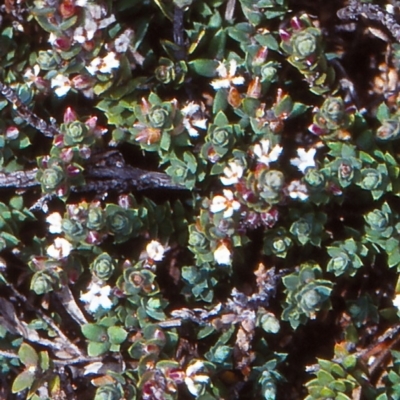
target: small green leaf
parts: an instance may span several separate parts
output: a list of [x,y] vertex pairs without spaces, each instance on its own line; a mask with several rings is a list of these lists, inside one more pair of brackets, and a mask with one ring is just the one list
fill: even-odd
[[90,342],[88,345],[88,355],[92,357],[95,357],[100,355],[103,354],[109,350],[111,345],[107,342],[103,343],[97,342]]
[[35,375],[34,371],[29,370],[31,369],[26,369],[18,375],[17,376],[14,380],[12,387],[12,393],[17,393],[31,387],[32,384],[34,380]]
[[37,352],[30,345],[26,343],[22,343],[19,349],[18,353],[20,360],[24,365],[28,367],[31,366],[37,366],[38,364],[39,358]]
[[97,342],[104,342],[108,340],[107,331],[105,327],[103,326],[98,325],[94,324],[87,324],[82,326],[82,332],[85,337],[89,340]]
[[215,77],[217,74],[217,68],[219,64],[218,61],[214,60],[204,59],[199,59],[189,62],[189,67],[193,70],[198,74],[202,76],[209,77]]
[[107,331],[109,338],[110,342],[113,344],[120,344],[124,342],[127,337],[127,332],[122,328],[118,326],[110,326]]
[[39,354],[40,363],[40,367],[42,371],[46,371],[49,369],[50,365],[50,359],[47,351],[41,351]]

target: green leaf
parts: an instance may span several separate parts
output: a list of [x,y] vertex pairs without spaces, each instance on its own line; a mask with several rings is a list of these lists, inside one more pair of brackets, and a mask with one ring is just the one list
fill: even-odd
[[109,350],[111,345],[107,342],[103,343],[97,342],[90,342],[88,345],[88,355],[92,357],[95,357],[100,355],[103,354]]
[[229,125],[229,121],[225,114],[221,111],[219,111],[214,120],[214,124],[218,126],[219,127],[224,127],[228,125]]
[[39,354],[40,363],[40,367],[42,371],[46,371],[49,369],[50,365],[50,359],[47,351],[41,351]]
[[228,104],[227,99],[227,90],[223,88],[217,91],[214,97],[213,106],[213,113],[214,115],[218,113],[219,112],[223,111],[227,108]]
[[190,68],[199,75],[206,77],[215,77],[217,74],[217,68],[219,64],[218,61],[214,60],[206,59],[198,59],[188,63],[189,67]]
[[108,339],[106,327],[98,325],[90,323],[82,326],[82,332],[85,337],[89,340],[97,342],[106,342]]
[[12,393],[17,393],[31,387],[35,377],[35,373],[28,369],[20,373],[14,380],[12,387]]
[[382,102],[378,108],[376,116],[377,116],[378,120],[382,123],[386,120],[390,118],[390,110],[386,104]]
[[220,346],[217,347],[217,348],[209,359],[211,361],[217,363],[223,363],[230,355],[232,351],[232,348],[228,346],[224,345]]
[[28,367],[31,366],[36,366],[38,365],[39,357],[36,351],[30,345],[26,343],[22,343],[19,349],[18,353],[20,360],[24,365]]
[[23,208],[23,197],[21,196],[15,196],[11,198],[9,202],[10,207],[11,207],[17,210],[21,211]]
[[113,344],[120,344],[124,342],[128,335],[126,331],[122,327],[114,326],[110,326],[107,331],[109,338],[110,342]]

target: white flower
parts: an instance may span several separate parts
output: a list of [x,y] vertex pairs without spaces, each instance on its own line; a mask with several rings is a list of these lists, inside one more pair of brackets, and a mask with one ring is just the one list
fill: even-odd
[[287,188],[290,197],[294,199],[306,200],[308,197],[308,191],[306,185],[297,180],[293,180]]
[[60,97],[66,95],[71,88],[71,84],[70,80],[66,77],[60,74],[59,73],[56,77],[51,80],[51,87],[56,89],[54,90],[57,96]]
[[47,251],[47,255],[53,258],[58,260],[67,257],[70,253],[73,247],[66,239],[60,237],[56,237],[58,238],[55,238],[54,243],[48,247]]
[[147,244],[146,248],[146,252],[147,252],[149,258],[155,261],[160,261],[163,259],[165,250],[164,246],[162,246],[162,244],[155,240],[152,240],[151,242]]
[[265,164],[267,167],[272,162],[273,162],[277,161],[283,149],[280,145],[276,144],[272,150],[270,150],[270,141],[267,139],[262,139],[259,144],[254,145],[253,149],[253,153],[255,154],[258,159],[258,162]]
[[97,284],[92,282],[89,287],[89,291],[83,294],[81,294],[80,299],[82,301],[89,304],[88,308],[90,312],[95,312],[100,306],[104,309],[110,309],[113,305],[109,297],[112,288],[108,285],[102,287]]
[[187,367],[186,371],[185,383],[188,389],[192,395],[197,397],[203,393],[205,388],[205,385],[209,384],[210,380],[209,376],[200,374],[196,374],[204,367],[204,362],[198,360],[193,363]]
[[195,137],[199,136],[199,132],[195,127],[205,130],[207,129],[207,119],[195,118],[195,114],[200,110],[200,105],[199,105],[192,101],[182,108],[181,111],[184,117],[182,122],[184,126],[188,132],[191,137]]
[[399,311],[400,309],[400,294],[396,294],[396,295],[393,301],[393,306],[395,306]]
[[241,165],[235,160],[236,161],[233,161],[229,162],[227,167],[225,167],[223,171],[225,175],[224,177],[220,177],[220,179],[223,185],[230,185],[238,183],[240,178],[242,178],[244,170],[243,166]]
[[216,249],[214,252],[214,260],[220,265],[230,265],[231,263],[231,256],[232,256],[231,252],[227,246],[222,242]]
[[245,83],[244,77],[239,76],[235,76],[237,67],[237,63],[235,59],[231,59],[229,63],[229,73],[224,63],[220,62],[216,70],[218,74],[221,79],[212,80],[211,84],[214,89],[217,90],[221,88],[228,88],[232,85],[241,85]]
[[89,66],[86,66],[86,68],[92,76],[96,74],[96,72],[107,73],[111,73],[112,69],[117,68],[118,68],[120,64],[118,59],[116,57],[116,53],[112,52],[109,52],[104,58],[98,57],[92,60],[92,61]]
[[216,213],[224,211],[223,218],[228,218],[232,216],[234,211],[238,210],[240,207],[240,203],[236,200],[234,200],[233,194],[231,190],[223,190],[224,196],[218,195],[213,198],[210,206],[210,210],[212,213]]
[[61,224],[62,220],[62,216],[57,212],[53,212],[46,218],[46,222],[50,224],[49,227],[49,232],[54,234],[55,233],[61,233],[62,231]]
[[134,36],[134,33],[132,29],[126,29],[124,32],[115,39],[114,44],[115,50],[119,53],[125,53],[128,49],[131,43]]
[[37,64],[36,64],[32,67],[34,68],[27,68],[23,76],[26,81],[26,83],[28,86],[29,87],[34,83],[35,83],[40,72],[40,66]]
[[297,167],[301,172],[305,173],[306,169],[309,167],[315,167],[316,165],[314,159],[314,157],[316,153],[316,149],[312,148],[307,151],[306,152],[304,148],[299,148],[297,151],[298,157],[294,158],[290,161],[292,165]]

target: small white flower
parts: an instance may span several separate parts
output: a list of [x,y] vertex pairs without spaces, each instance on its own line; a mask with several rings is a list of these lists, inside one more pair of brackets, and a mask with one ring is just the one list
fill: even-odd
[[244,170],[243,166],[241,165],[235,160],[236,161],[233,161],[229,162],[227,167],[225,167],[223,171],[225,175],[224,177],[220,177],[222,184],[227,186],[230,185],[238,183],[240,178],[242,178]]
[[268,167],[271,162],[273,162],[277,161],[283,149],[279,144],[275,145],[273,149],[270,150],[270,141],[267,139],[262,139],[259,144],[254,145],[253,149],[253,153],[255,154],[259,162],[264,164]]
[[62,221],[62,216],[57,212],[53,212],[46,218],[46,222],[50,224],[48,229],[50,233],[61,233],[62,231],[61,225]]
[[245,83],[244,77],[239,76],[235,76],[237,67],[237,63],[235,59],[231,59],[229,63],[229,73],[224,63],[220,62],[216,70],[220,78],[212,81],[211,86],[216,90],[223,88],[228,88],[232,85],[241,85]]
[[40,70],[40,66],[37,64],[36,64],[32,67],[34,68],[27,68],[23,76],[26,81],[26,84],[30,87],[36,81],[38,76],[39,76]]
[[124,32],[115,39],[114,44],[115,50],[119,53],[125,53],[128,49],[132,41],[134,34],[133,30],[131,29],[126,29]]
[[108,285],[102,287],[97,284],[92,282],[89,287],[89,291],[83,294],[81,294],[80,299],[82,301],[89,304],[88,309],[92,312],[96,312],[100,305],[104,309],[110,309],[113,305],[109,297],[112,288]]
[[66,77],[60,74],[58,74],[55,78],[51,79],[51,86],[52,88],[56,88],[54,91],[58,97],[62,97],[62,96],[66,95],[71,88],[71,84],[70,80]]
[[184,126],[188,132],[191,137],[198,137],[199,135],[197,128],[205,130],[207,129],[207,119],[197,118],[196,119],[195,115],[200,109],[200,105],[199,105],[192,101],[182,108],[181,111],[184,117],[182,122]]
[[111,73],[113,68],[118,68],[120,64],[118,59],[116,57],[116,53],[112,52],[109,52],[104,58],[98,57],[92,60],[92,61],[89,66],[86,66],[86,68],[92,76],[96,74],[96,72],[107,73]]
[[204,367],[204,362],[198,360],[187,367],[186,372],[185,383],[189,391],[192,395],[197,397],[203,393],[205,388],[205,385],[209,384],[210,380],[209,376],[200,374],[196,374]]
[[301,172],[305,173],[306,169],[309,167],[315,167],[316,165],[315,160],[314,162],[314,157],[316,153],[316,149],[315,148],[311,148],[307,151],[306,152],[304,148],[298,148],[297,151],[298,157],[294,158],[290,161],[292,165],[297,167]]
[[67,257],[70,253],[73,247],[70,242],[69,242],[65,239],[60,237],[56,237],[58,238],[55,238],[54,243],[47,248],[47,255],[53,258],[58,260]]
[[151,242],[147,244],[146,248],[146,252],[147,252],[149,258],[155,261],[160,261],[163,259],[165,250],[164,246],[162,246],[162,244],[155,240],[152,240]]
[[297,180],[295,180],[291,182],[287,188],[290,197],[294,199],[306,200],[309,196],[308,195],[308,191],[306,185]]
[[234,211],[237,211],[240,207],[240,203],[236,200],[234,198],[232,191],[224,189],[223,192],[224,196],[218,195],[212,198],[212,202],[210,206],[210,211],[213,213],[217,213],[223,211],[224,218],[228,218],[232,216]]
[[396,295],[393,301],[393,306],[395,306],[399,311],[400,309],[400,294],[396,294]]
[[214,260],[220,265],[230,265],[231,263],[231,258],[232,254],[228,247],[223,243],[221,243],[216,249],[214,252]]

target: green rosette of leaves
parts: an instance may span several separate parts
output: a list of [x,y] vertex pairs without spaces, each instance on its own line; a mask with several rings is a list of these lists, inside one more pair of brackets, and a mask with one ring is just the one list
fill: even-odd
[[91,272],[100,280],[107,281],[112,275],[115,269],[115,263],[112,257],[107,253],[103,253],[98,256],[95,259],[91,264],[90,267]]
[[360,257],[365,257],[368,253],[368,249],[367,247],[351,238],[343,242],[337,242],[332,246],[327,246],[327,252],[331,258],[327,265],[327,271],[334,273],[336,277],[342,275],[354,276],[358,269],[362,267],[363,263]]
[[98,232],[102,230],[105,227],[106,221],[104,210],[100,207],[96,206],[90,206],[88,210],[87,219],[86,225],[89,230],[97,231]]
[[147,99],[143,98],[141,104],[136,104],[133,108],[136,121],[129,130],[132,135],[132,142],[139,143],[144,150],[151,151],[159,151],[161,156],[168,154],[175,146],[179,147],[191,144],[188,137],[184,132],[183,117],[181,112],[178,107],[178,102],[174,99],[170,101],[162,101],[155,93],[151,93]]
[[70,147],[79,145],[82,146],[84,145],[89,146],[94,143],[94,137],[90,133],[90,131],[87,125],[79,121],[73,121],[66,124],[61,125],[60,129],[63,134],[63,141],[65,146],[70,146]]
[[43,271],[38,271],[32,276],[30,288],[38,295],[40,295],[51,292],[51,291],[59,289],[61,282],[59,274],[53,270],[41,270]]
[[49,160],[45,160],[44,157],[38,157],[38,164],[39,168],[36,178],[40,182],[43,193],[50,194],[55,192],[59,189],[64,189],[65,194],[67,191],[67,174],[63,165],[61,161],[51,158]]
[[225,114],[221,110],[216,116],[213,123],[209,125],[205,143],[201,150],[201,154],[204,159],[214,163],[218,161],[232,150],[233,147],[237,140],[241,138],[243,134],[242,130],[239,125],[231,124]]
[[264,170],[258,174],[258,183],[257,188],[259,191],[259,196],[267,202],[265,203],[272,205],[278,203],[280,199],[282,194],[282,190],[285,183],[284,175],[281,171],[277,170]]
[[394,232],[394,227],[392,224],[392,211],[388,204],[385,202],[380,209],[375,209],[367,213],[364,217],[366,223],[365,227],[366,237],[371,243],[380,242],[383,240],[388,239]]
[[106,216],[106,227],[109,234],[113,235],[116,243],[121,243],[127,241],[130,237],[134,237],[139,234],[143,224],[139,216],[139,211],[136,209],[132,209],[130,208],[126,209],[116,205],[112,204],[107,204],[105,212]]
[[318,213],[307,213],[301,217],[291,225],[290,229],[290,233],[296,237],[300,244],[304,246],[308,243],[310,243],[315,246],[321,246],[321,240],[325,237],[324,233],[325,231],[324,226],[327,220],[326,214],[320,212]]
[[378,140],[383,141],[392,141],[397,140],[400,136],[400,116],[398,112],[392,113],[389,108],[386,104],[382,103],[378,108],[376,117],[380,121],[381,125],[376,131],[375,135]]
[[304,324],[309,318],[313,319],[316,317],[316,313],[322,309],[326,309],[330,308],[329,297],[333,287],[332,281],[322,279],[322,269],[316,263],[310,262],[301,265],[298,271],[288,275],[283,278],[286,296],[285,303],[285,307],[282,314],[282,319],[290,322],[292,328],[296,329],[300,324]]
[[94,400],[117,400],[121,399],[124,395],[124,392],[120,384],[109,384],[98,387],[95,394]]
[[284,228],[274,229],[267,232],[264,238],[264,244],[263,248],[264,254],[269,255],[274,255],[281,258],[285,258],[288,252],[292,246],[292,240],[286,232],[286,231]]
[[347,131],[352,125],[354,121],[354,115],[347,111],[343,99],[340,97],[327,97],[319,109],[316,109],[313,119],[313,123],[309,128],[310,131],[324,139],[332,140],[335,139],[347,139],[351,136]]
[[285,29],[280,29],[280,35],[282,40],[280,45],[282,49],[288,56],[288,60],[292,65],[298,69],[310,86],[310,91],[316,94],[320,95],[330,91],[335,78],[335,74],[333,68],[329,66],[323,49],[322,37],[322,33],[320,29],[313,26],[311,21],[307,14],[304,14],[299,17],[296,16],[291,19],[291,28]]
[[168,58],[162,57],[159,60],[159,64],[155,71],[155,78],[161,83],[165,85],[172,84],[178,87],[183,83],[188,70],[186,63],[184,61],[180,61],[176,64]]
[[147,269],[142,269],[142,263],[139,263],[134,266],[126,268],[123,273],[120,277],[117,282],[117,286],[121,289],[124,294],[128,295],[135,295],[140,294],[148,296],[151,296],[158,293],[159,289],[155,279],[156,278],[155,274],[151,271]]
[[68,219],[63,219],[61,224],[63,232],[64,232],[66,236],[69,241],[74,242],[84,241],[87,236],[87,230],[83,223],[79,221],[72,219],[66,218]]

